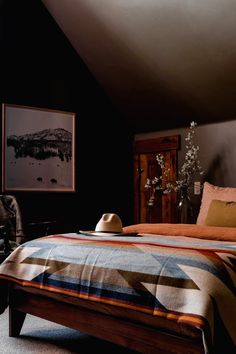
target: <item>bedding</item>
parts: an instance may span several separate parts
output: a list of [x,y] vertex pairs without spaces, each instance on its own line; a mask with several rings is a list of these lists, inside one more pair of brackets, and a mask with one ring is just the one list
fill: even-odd
[[[208,227],[202,228],[197,225],[161,224],[139,224],[122,228],[125,233],[138,232],[138,236],[114,236],[98,237],[72,233],[46,236],[21,245],[10,255],[0,267],[0,312],[4,311],[8,304],[8,288],[5,283],[18,284],[22,287],[41,291],[45,293],[71,297],[76,299],[87,300],[95,304],[111,305],[115,309],[131,310],[155,318],[166,319],[172,323],[201,331],[205,353],[219,353],[219,340],[224,343],[224,352],[234,353],[236,348],[236,300],[235,293],[236,271],[236,237],[233,241],[233,230],[227,235],[226,228],[220,228],[222,235],[218,234],[214,240],[214,228]],[[196,237],[199,232],[202,237]]]
[[229,241],[236,242],[236,228],[230,227],[219,227],[202,225],[188,224],[183,224],[161,223],[142,223],[123,227],[123,232],[128,233],[137,233],[141,234],[143,233],[160,235],[184,236],[210,240]]

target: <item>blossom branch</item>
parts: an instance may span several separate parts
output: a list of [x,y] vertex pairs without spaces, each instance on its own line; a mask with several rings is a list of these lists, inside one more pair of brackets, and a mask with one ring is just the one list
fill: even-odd
[[186,152],[184,161],[182,166],[179,172],[179,179],[173,182],[169,178],[170,172],[170,168],[166,168],[166,162],[163,154],[159,153],[156,156],[157,162],[161,169],[161,176],[152,178],[153,179],[148,178],[144,187],[145,189],[149,189],[150,192],[148,202],[148,206],[153,206],[154,204],[156,191],[162,191],[163,194],[167,194],[173,191],[179,192],[183,191],[187,192],[193,184],[196,173],[198,173],[201,175],[204,173],[201,166],[198,155],[199,151],[199,146],[194,144],[195,129],[197,125],[193,120],[190,124],[189,130],[185,139],[186,144],[185,145]]

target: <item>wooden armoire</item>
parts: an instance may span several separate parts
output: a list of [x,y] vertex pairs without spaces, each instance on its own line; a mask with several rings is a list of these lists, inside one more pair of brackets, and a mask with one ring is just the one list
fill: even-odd
[[158,138],[143,140],[136,140],[134,143],[134,223],[176,223],[178,218],[177,211],[177,201],[176,192],[173,191],[167,194],[163,194],[160,190],[155,192],[155,201],[153,206],[148,206],[149,190],[144,187],[148,178],[152,179],[161,175],[162,171],[156,160],[156,155],[159,153],[163,154],[166,163],[166,167],[169,168],[169,176],[172,181],[176,181],[177,177],[177,152],[180,147],[180,135],[173,135],[175,136],[158,137]]

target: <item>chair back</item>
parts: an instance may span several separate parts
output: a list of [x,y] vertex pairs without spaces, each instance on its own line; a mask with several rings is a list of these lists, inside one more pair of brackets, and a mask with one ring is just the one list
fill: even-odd
[[9,195],[0,195],[0,225],[4,225],[5,227],[5,231],[7,234],[8,239],[14,241],[18,243],[22,243],[24,239],[24,232],[22,223],[22,219],[20,210],[19,205],[15,196]]

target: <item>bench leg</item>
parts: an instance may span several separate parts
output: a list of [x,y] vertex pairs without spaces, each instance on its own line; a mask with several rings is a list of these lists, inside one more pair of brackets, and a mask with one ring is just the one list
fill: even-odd
[[26,316],[26,313],[13,309],[9,307],[9,336],[11,337],[15,337],[19,336],[21,330]]

